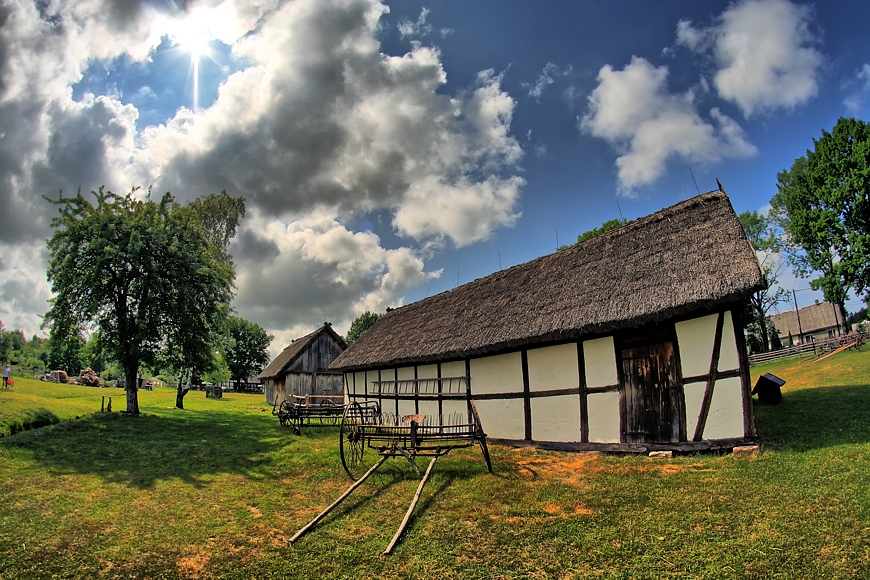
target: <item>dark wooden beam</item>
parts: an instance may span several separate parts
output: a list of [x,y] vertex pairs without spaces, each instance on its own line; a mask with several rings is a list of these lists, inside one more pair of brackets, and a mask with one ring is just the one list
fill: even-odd
[[701,441],[709,412],[712,399],[714,386],[717,378],[718,363],[720,355],[724,322],[724,312],[720,312],[717,319],[715,333],[712,356],[711,357],[710,370],[706,385],[705,391],[700,412],[693,439],[694,442]]
[[532,440],[532,419],[530,395],[530,385],[528,361],[528,350],[521,350],[521,360],[524,401],[524,428],[526,440]]
[[585,355],[582,342],[577,342],[577,355],[578,365],[580,416],[580,432],[581,442],[588,442],[589,425],[588,412],[588,404],[587,397],[588,393],[585,372]]

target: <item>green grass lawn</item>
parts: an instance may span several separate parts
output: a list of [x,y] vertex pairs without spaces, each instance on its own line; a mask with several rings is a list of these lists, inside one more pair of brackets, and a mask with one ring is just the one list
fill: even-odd
[[0,391],[0,428],[23,422],[15,418],[38,408],[64,421],[60,424],[0,438],[0,578],[665,578],[869,578],[870,566],[870,350],[844,353],[818,363],[791,361],[753,368],[753,378],[770,371],[787,380],[781,406],[755,408],[763,450],[760,455],[740,458],[726,454],[691,455],[661,461],[644,457],[550,452],[492,446],[494,474],[487,473],[478,448],[460,450],[439,460],[406,533],[391,556],[381,555],[404,515],[419,481],[404,460],[392,459],[311,533],[289,546],[287,540],[351,484],[340,465],[336,429],[305,429],[299,438],[279,425],[260,395],[227,394],[223,400],[207,400],[200,391],[188,394],[184,410],[175,410],[172,388],[140,393],[141,418],[99,412],[101,395],[113,395],[115,411],[124,408],[123,391],[17,381],[12,393]]

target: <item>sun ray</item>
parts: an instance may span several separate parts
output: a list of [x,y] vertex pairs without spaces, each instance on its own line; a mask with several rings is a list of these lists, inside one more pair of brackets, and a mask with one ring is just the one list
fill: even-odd
[[203,8],[192,11],[181,18],[174,19],[171,24],[167,33],[172,43],[177,46],[179,50],[189,55],[193,87],[193,111],[198,112],[199,74],[199,64],[202,58],[206,57],[214,61],[211,44],[216,38],[213,30],[218,23],[216,21],[217,13],[207,8]]

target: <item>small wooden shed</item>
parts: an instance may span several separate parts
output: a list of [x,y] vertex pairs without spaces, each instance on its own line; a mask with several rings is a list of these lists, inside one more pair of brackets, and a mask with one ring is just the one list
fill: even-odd
[[[469,387],[484,429],[492,441],[549,448],[622,451],[728,449],[755,438],[748,360],[743,333],[749,296],[765,284],[756,256],[724,191],[714,191],[682,202],[590,240],[386,313],[330,366],[344,373],[346,399],[377,398],[383,384],[415,385],[426,379],[460,378]],[[447,414],[447,409],[418,410],[420,403],[412,394],[381,402],[400,416],[413,413]]]
[[333,330],[331,323],[327,322],[317,330],[303,337],[296,339],[256,377],[263,382],[266,401],[271,404],[279,403],[291,395],[344,395],[342,373],[335,371],[330,371],[328,367],[347,347],[343,338]]

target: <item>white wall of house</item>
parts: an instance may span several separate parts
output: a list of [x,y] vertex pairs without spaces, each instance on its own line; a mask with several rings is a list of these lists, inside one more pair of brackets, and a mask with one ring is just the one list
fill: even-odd
[[[732,377],[714,381],[713,395],[702,438],[707,439],[735,438],[744,436],[744,415],[742,385],[739,378]],[[702,317],[677,323],[676,327],[683,377],[687,378],[705,375],[710,372],[718,314]],[[740,371],[738,350],[731,312],[725,312],[721,343],[717,368],[718,374]],[[687,435],[691,439],[698,424],[707,382],[684,383]]]
[[[531,421],[531,440],[545,442],[581,442],[581,367],[586,389],[600,389],[585,396],[589,443],[619,443],[621,434],[616,343],[612,335],[585,341],[528,349],[525,354],[528,383],[523,382],[523,353],[517,352],[474,358],[468,361],[471,389],[485,432],[492,438],[521,441],[526,439],[526,413],[528,409]],[[704,440],[744,437],[744,386],[740,377],[740,359],[731,312],[725,312],[717,373],[729,375],[714,381],[710,408],[702,436]],[[689,440],[693,438],[702,407],[713,356],[718,313],[675,323],[676,337],[683,377],[691,380],[683,384],[686,413],[686,430]],[[433,363],[416,367],[416,378],[454,377],[466,375],[466,361],[449,361],[439,365]],[[414,366],[380,370],[382,380],[415,378]],[[443,417],[453,412],[467,414],[466,401],[443,401]],[[356,374],[356,396],[362,396],[362,380],[376,380],[377,371]],[[415,401],[399,401],[399,415],[415,412]],[[426,408],[419,401],[419,412],[435,416],[439,410]],[[582,349],[583,363],[578,359],[578,349]],[[394,410],[385,403],[385,410]]]

